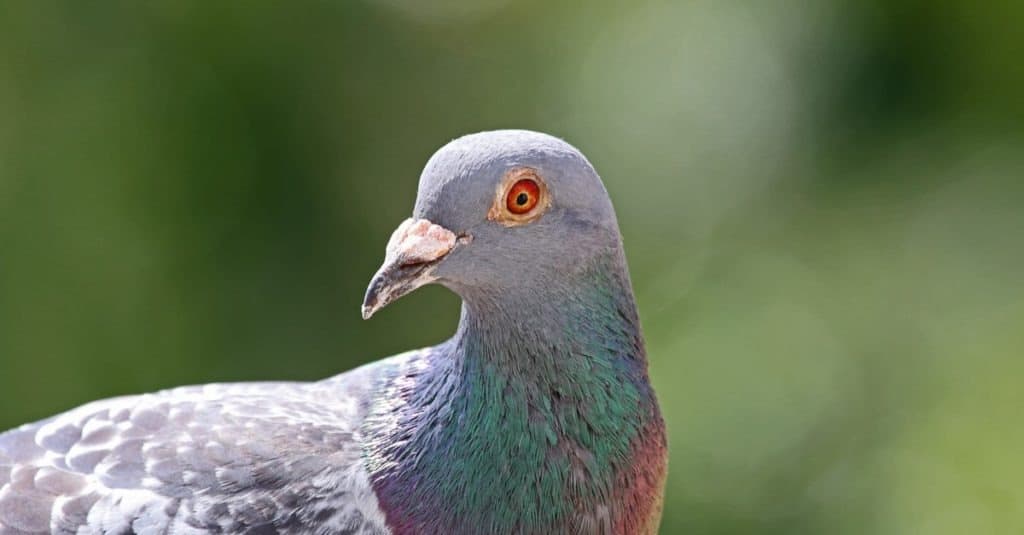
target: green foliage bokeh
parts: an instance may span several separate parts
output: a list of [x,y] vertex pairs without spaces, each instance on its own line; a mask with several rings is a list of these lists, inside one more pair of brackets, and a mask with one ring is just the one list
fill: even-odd
[[578,7],[546,2],[369,0],[358,2],[5,2],[0,8],[0,430],[102,397],[212,381],[315,380],[405,349],[437,343],[453,332],[459,301],[441,288],[425,288],[363,323],[358,305],[392,228],[411,212],[419,170],[433,151],[454,136],[485,129],[521,127],[557,134],[581,148],[600,171],[617,206],[648,341],[652,374],[670,429],[672,458],[663,533],[1012,533],[1024,528],[1024,427],[1020,425],[1024,363],[1024,70],[1020,66],[1024,4],[897,0],[797,2],[594,2]]

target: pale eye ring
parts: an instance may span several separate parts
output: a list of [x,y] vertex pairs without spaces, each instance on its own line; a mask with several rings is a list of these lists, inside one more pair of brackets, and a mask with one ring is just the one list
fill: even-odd
[[495,201],[488,214],[488,219],[497,221],[507,226],[514,226],[529,223],[536,219],[545,212],[550,203],[550,197],[546,184],[537,171],[531,168],[517,168],[511,170],[504,176],[499,185]]

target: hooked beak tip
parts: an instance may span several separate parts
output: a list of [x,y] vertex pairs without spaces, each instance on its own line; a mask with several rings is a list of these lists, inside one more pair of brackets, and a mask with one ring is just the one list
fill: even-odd
[[423,285],[434,281],[433,268],[443,258],[459,243],[468,243],[471,237],[459,237],[451,231],[424,219],[408,219],[402,223],[392,235],[387,247],[384,263],[372,279],[366,293],[361,309],[361,314],[364,320],[369,319],[380,309]]
[[420,287],[435,280],[432,274],[432,264],[419,264],[411,266],[405,266],[397,264],[385,263],[373,278],[367,290],[361,309],[361,314],[364,320],[370,319],[375,313],[389,304]]
[[373,278],[366,292],[361,308],[361,315],[364,320],[368,320],[379,310],[390,302],[393,286],[397,282],[393,276],[397,266],[390,266],[386,264],[381,269]]

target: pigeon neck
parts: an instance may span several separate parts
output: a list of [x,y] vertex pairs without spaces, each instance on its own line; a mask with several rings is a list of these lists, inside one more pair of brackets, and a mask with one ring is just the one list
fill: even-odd
[[458,331],[454,338],[434,349],[398,378],[409,404],[391,410],[389,434],[371,439],[383,448],[371,452],[371,477],[392,527],[440,533],[458,533],[458,526],[474,525],[489,533],[534,532],[563,532],[585,519],[614,522],[618,467],[634,463],[637,440],[652,429],[660,432],[661,421],[647,377],[646,360],[628,277],[621,255],[587,267],[570,276],[570,284],[525,301],[468,297]]
[[[571,368],[588,362],[621,360],[635,363],[646,372],[646,360],[636,307],[623,255],[619,249],[570,273],[560,272],[546,279],[542,278],[526,286],[509,289],[481,289],[462,292],[463,304],[458,330],[453,340],[461,357],[504,369],[511,375],[535,376],[549,371],[552,380],[571,380]],[[568,361],[554,357],[562,354],[575,356]]]

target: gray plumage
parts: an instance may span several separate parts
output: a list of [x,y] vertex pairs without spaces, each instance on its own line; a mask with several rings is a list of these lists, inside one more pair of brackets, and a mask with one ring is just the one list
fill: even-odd
[[[397,355],[318,383],[212,384],[94,402],[52,418],[0,434],[0,535],[55,533],[107,534],[302,533],[365,535],[400,533],[477,532],[481,525],[501,526],[499,532],[535,531],[516,504],[499,514],[474,499],[481,487],[465,489],[440,465],[430,482],[419,478],[438,451],[454,457],[477,455],[474,444],[486,445],[492,456],[475,464],[479,481],[512,480],[491,460],[530,457],[517,465],[523,481],[538,480],[515,489],[517,504],[536,504],[558,495],[546,524],[578,532],[633,532],[654,533],[659,518],[665,459],[664,427],[647,379],[646,360],[614,211],[597,173],[576,149],[556,138],[535,132],[508,130],[469,135],[449,143],[431,158],[421,176],[413,217],[398,227],[363,302],[364,317],[422,285],[439,282],[464,297],[463,314],[457,335],[442,345]],[[524,373],[515,354],[520,334],[535,351],[527,356],[544,377]],[[519,213],[510,186],[529,183],[531,204]],[[567,472],[574,468],[572,486],[542,488]],[[463,441],[429,442],[442,431],[451,431]],[[430,406],[438,418],[427,427],[419,417]],[[488,432],[460,427],[485,420]],[[441,482],[448,498],[426,492]],[[553,370],[571,370],[570,384]],[[529,418],[507,419],[529,408]],[[498,360],[496,365],[479,366],[485,357]],[[559,326],[565,318],[578,318],[577,324]],[[518,425],[525,434],[506,437]],[[605,466],[589,465],[602,454]]]
[[317,383],[212,384],[94,402],[48,420],[28,425],[0,435],[0,534],[51,533],[147,534],[152,533],[319,533],[366,534],[388,533],[360,459],[359,427],[367,411],[370,390],[376,388],[378,363]]

